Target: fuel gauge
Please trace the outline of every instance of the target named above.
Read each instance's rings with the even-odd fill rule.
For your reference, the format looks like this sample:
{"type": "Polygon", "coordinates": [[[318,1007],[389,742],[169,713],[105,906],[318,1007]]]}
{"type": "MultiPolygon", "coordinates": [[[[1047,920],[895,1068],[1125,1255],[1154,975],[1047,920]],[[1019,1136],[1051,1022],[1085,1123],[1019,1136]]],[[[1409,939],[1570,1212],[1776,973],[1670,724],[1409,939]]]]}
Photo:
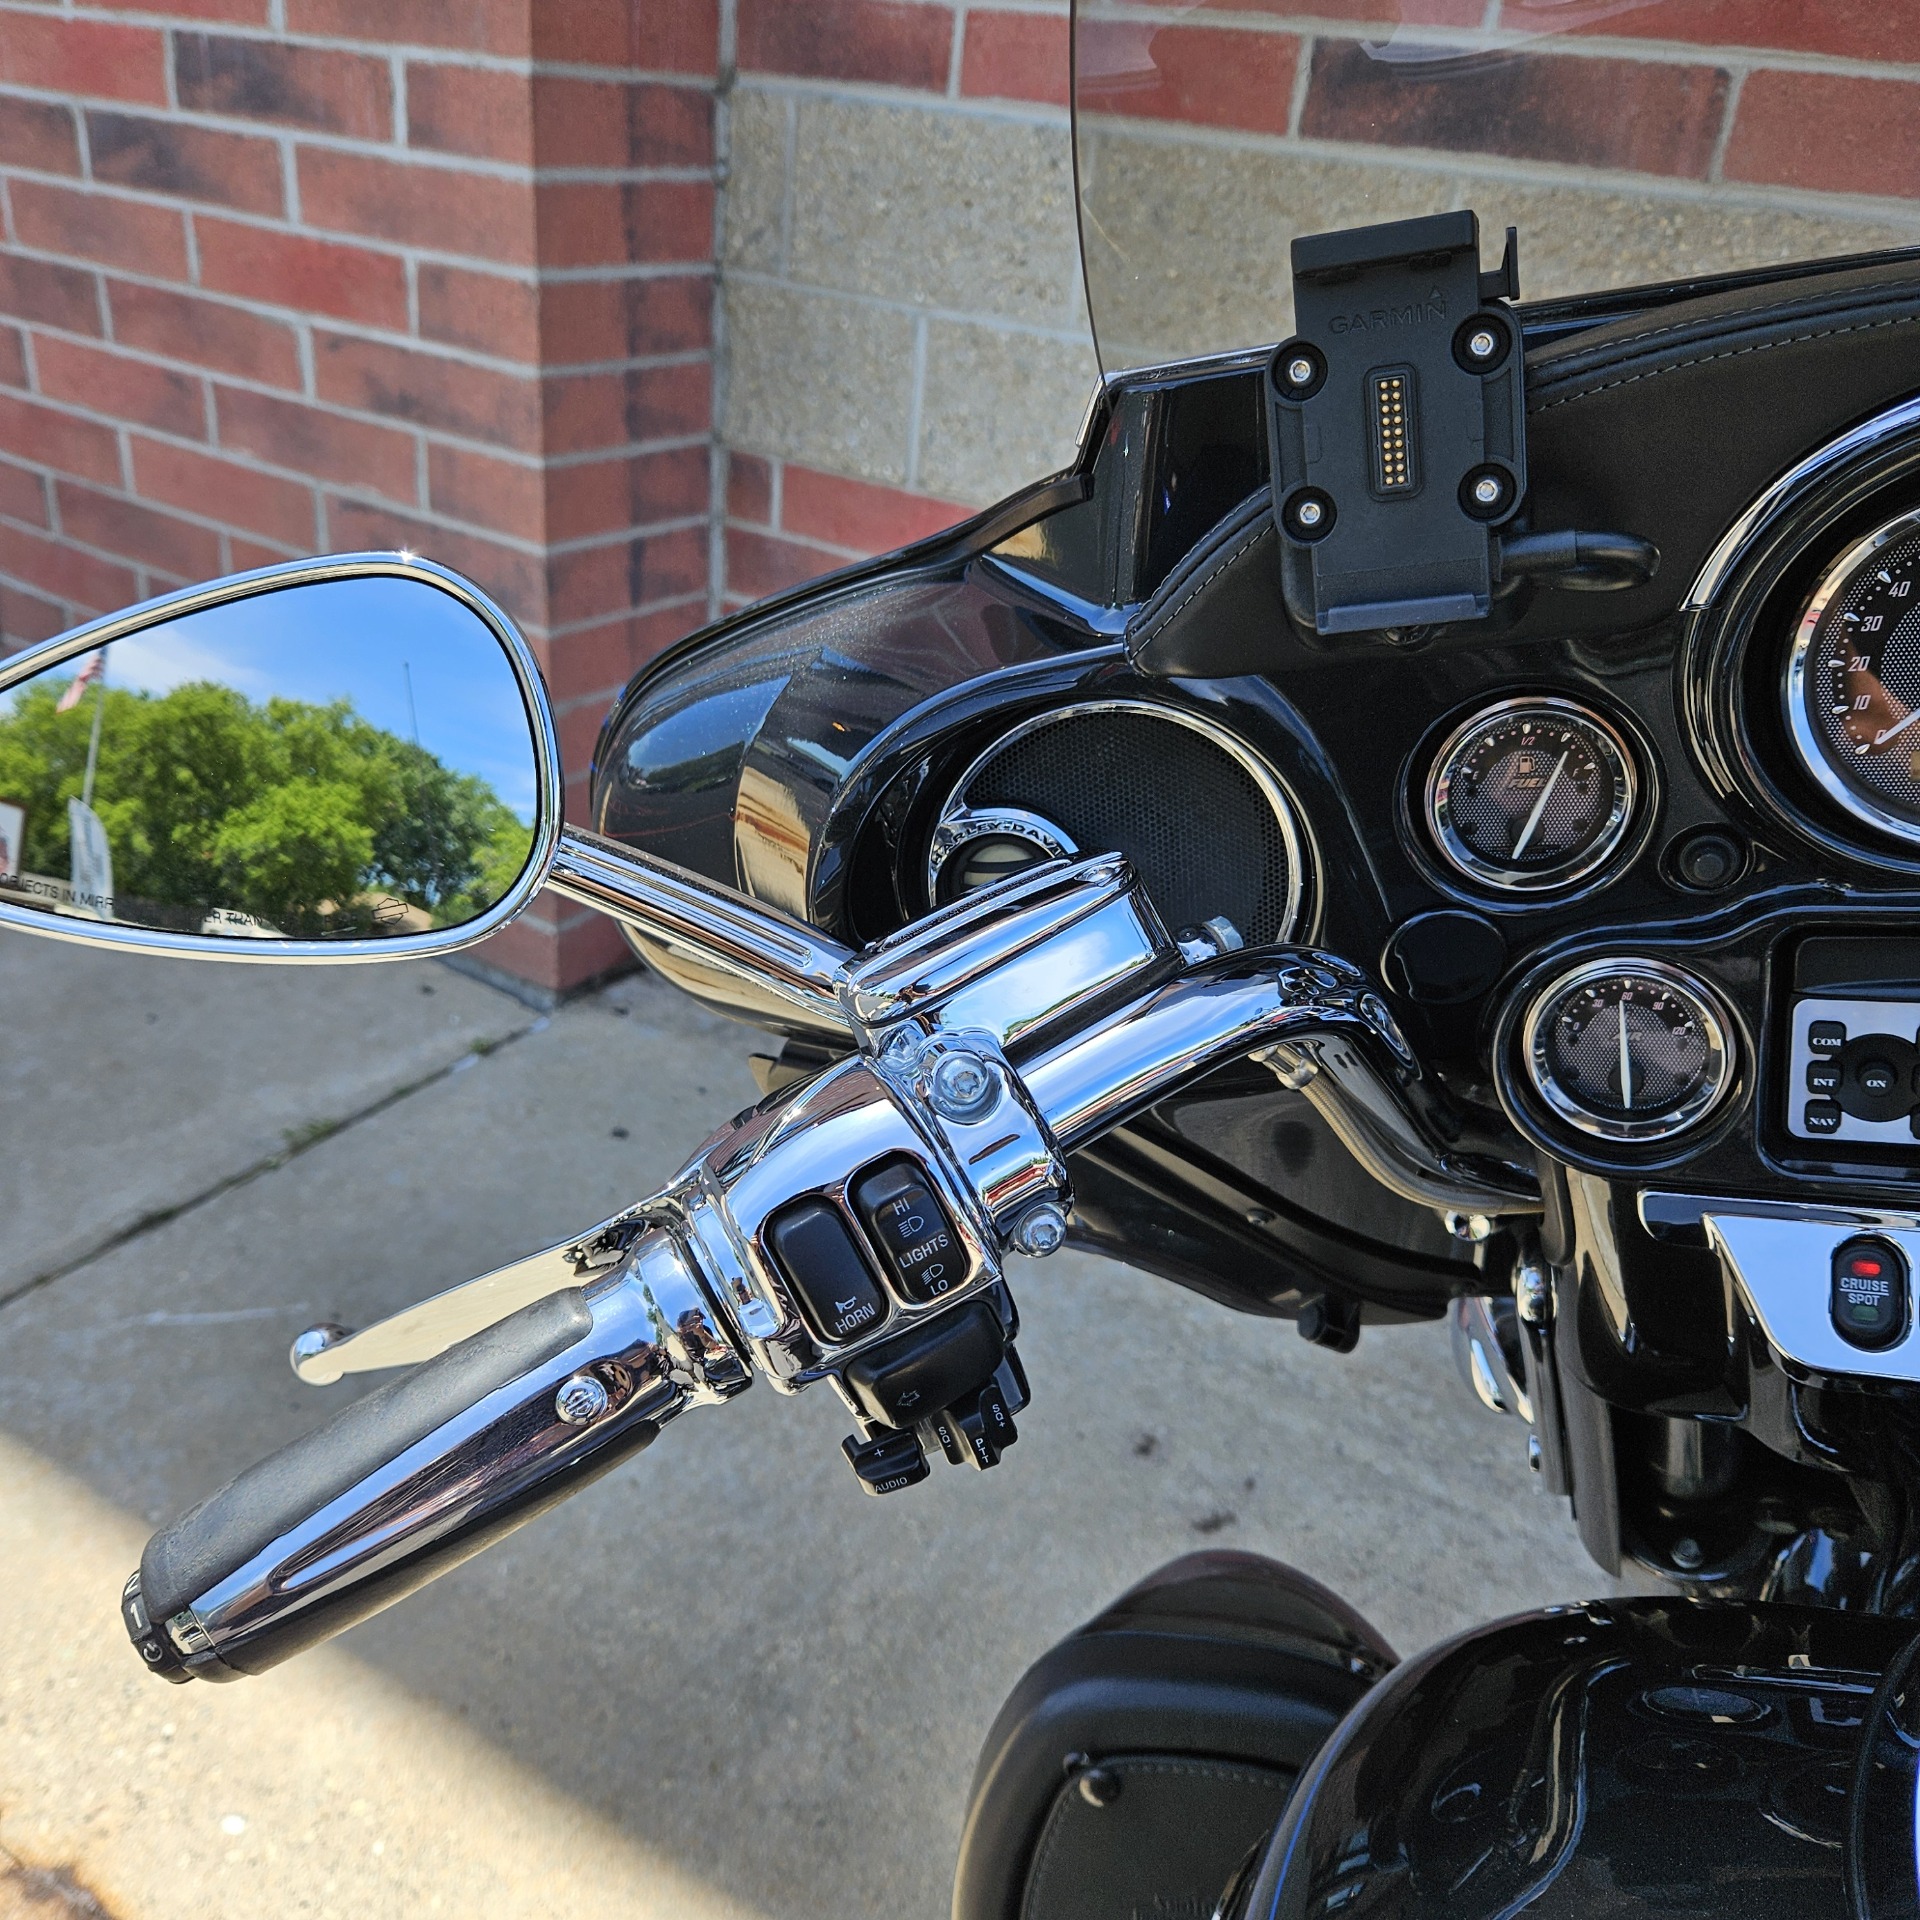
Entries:
{"type": "Polygon", "coordinates": [[[1600,715],[1567,699],[1540,697],[1499,703],[1472,716],[1445,741],[1435,759],[1426,792],[1426,818],[1438,852],[1459,872],[1484,886],[1507,892],[1539,892],[1574,885],[1601,867],[1617,850],[1631,826],[1638,792],[1634,763],[1624,737],[1600,715]]]}

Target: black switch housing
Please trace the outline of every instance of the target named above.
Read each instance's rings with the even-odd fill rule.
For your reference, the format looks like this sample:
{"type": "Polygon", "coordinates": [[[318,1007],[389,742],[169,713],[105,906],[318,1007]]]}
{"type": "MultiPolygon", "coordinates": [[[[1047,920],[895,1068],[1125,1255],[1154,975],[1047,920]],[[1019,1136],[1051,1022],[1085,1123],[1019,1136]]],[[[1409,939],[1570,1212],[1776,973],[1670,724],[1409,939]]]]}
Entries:
{"type": "Polygon", "coordinates": [[[1005,1353],[1005,1336],[993,1302],[980,1300],[895,1335],[852,1360],[845,1369],[845,1382],[861,1412],[877,1423],[905,1428],[934,1415],[990,1382],[1005,1353]]]}

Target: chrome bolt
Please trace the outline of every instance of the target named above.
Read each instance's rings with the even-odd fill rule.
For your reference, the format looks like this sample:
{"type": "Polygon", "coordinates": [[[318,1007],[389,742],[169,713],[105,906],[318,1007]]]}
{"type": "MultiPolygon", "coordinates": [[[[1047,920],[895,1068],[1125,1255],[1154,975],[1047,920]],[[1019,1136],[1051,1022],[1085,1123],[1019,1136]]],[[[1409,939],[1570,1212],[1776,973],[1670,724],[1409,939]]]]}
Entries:
{"type": "Polygon", "coordinates": [[[963,1122],[978,1118],[994,1104],[998,1091],[997,1076],[991,1064],[974,1053],[957,1050],[943,1054],[933,1067],[928,1079],[928,1097],[936,1112],[948,1120],[963,1122]]]}
{"type": "Polygon", "coordinates": [[[1482,328],[1474,331],[1468,338],[1467,349],[1469,356],[1477,360],[1486,360],[1494,355],[1498,347],[1498,339],[1490,329],[1482,328]]]}
{"type": "Polygon", "coordinates": [[[1699,1568],[1703,1563],[1705,1556],[1700,1543],[1691,1537],[1682,1537],[1673,1543],[1671,1555],[1674,1564],[1681,1569],[1689,1571],[1699,1568]]]}
{"type": "Polygon", "coordinates": [[[319,1323],[298,1334],[291,1345],[289,1359],[294,1372],[299,1373],[303,1363],[314,1359],[331,1348],[352,1337],[353,1330],[337,1323],[319,1323]]]}
{"type": "Polygon", "coordinates": [[[901,1071],[909,1070],[917,1058],[923,1044],[923,1037],[917,1029],[910,1025],[896,1029],[887,1036],[880,1049],[882,1058],[901,1071]]]}
{"type": "Polygon", "coordinates": [[[1324,509],[1320,502],[1310,499],[1301,502],[1296,509],[1295,515],[1298,525],[1310,528],[1319,526],[1324,518],[1324,509]]]}
{"type": "Polygon", "coordinates": [[[1015,1226],[1011,1242],[1016,1250],[1031,1257],[1042,1258],[1052,1254],[1064,1243],[1067,1232],[1067,1217],[1062,1208],[1053,1202],[1041,1202],[1028,1209],[1015,1226]]]}
{"type": "Polygon", "coordinates": [[[605,1413],[610,1403],[610,1397],[604,1384],[594,1374],[583,1372],[574,1375],[562,1384],[556,1396],[555,1409],[559,1418],[572,1425],[588,1425],[605,1413]]]}
{"type": "Polygon", "coordinates": [[[1530,1325],[1544,1325],[1551,1315],[1551,1299],[1548,1275],[1542,1265],[1533,1260],[1522,1260],[1514,1269],[1513,1290],[1520,1319],[1530,1325]]]}
{"type": "Polygon", "coordinates": [[[1484,507],[1491,507],[1501,499],[1504,490],[1500,481],[1492,475],[1485,475],[1475,482],[1472,491],[1474,501],[1484,507]]]}
{"type": "Polygon", "coordinates": [[[1289,361],[1286,368],[1286,377],[1289,384],[1296,387],[1304,387],[1311,383],[1314,375],[1313,363],[1304,356],[1298,356],[1289,361]]]}
{"type": "Polygon", "coordinates": [[[1449,1211],[1444,1218],[1448,1230],[1455,1238],[1472,1243],[1478,1243],[1490,1238],[1494,1230],[1494,1222],[1490,1217],[1482,1214],[1467,1214],[1449,1211]]]}
{"type": "Polygon", "coordinates": [[[1543,1450],[1541,1441],[1537,1433],[1530,1432],[1527,1439],[1527,1457],[1530,1470],[1537,1474],[1543,1472],[1543,1450]]]}

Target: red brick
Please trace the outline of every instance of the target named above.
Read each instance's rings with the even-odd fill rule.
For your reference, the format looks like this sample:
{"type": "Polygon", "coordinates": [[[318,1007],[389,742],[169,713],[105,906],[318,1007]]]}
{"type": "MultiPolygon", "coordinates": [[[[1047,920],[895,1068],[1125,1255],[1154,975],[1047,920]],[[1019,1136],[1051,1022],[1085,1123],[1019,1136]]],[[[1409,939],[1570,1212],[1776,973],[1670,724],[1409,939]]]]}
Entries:
{"type": "Polygon", "coordinates": [[[411,502],[416,495],[416,442],[412,435],[369,422],[346,418],[300,402],[217,385],[215,391],[218,441],[227,449],[247,452],[268,463],[327,480],[411,502]]]}
{"type": "Polygon", "coordinates": [[[0,324],[0,385],[24,388],[29,385],[26,362],[23,333],[18,327],[0,324]]]}
{"type": "Polygon", "coordinates": [[[218,534],[151,507],[63,480],[56,487],[63,536],[181,578],[208,578],[217,574],[221,565],[218,534]]]}
{"type": "MultiPolygon", "coordinates": [[[[1296,19],[1304,14],[1323,19],[1386,22],[1413,28],[1437,26],[1478,27],[1486,15],[1485,0],[1316,0],[1310,9],[1293,0],[1196,0],[1194,11],[1222,14],[1254,14],[1296,19]]],[[[1115,0],[1115,5],[1158,6],[1162,0],[1115,0]]],[[[1082,22],[1084,44],[1087,26],[1099,23],[1082,22]]],[[[1665,0],[1650,0],[1661,5],[1665,0]]]]}
{"type": "Polygon", "coordinates": [[[844,556],[744,528],[728,527],[725,539],[727,589],[751,600],[767,597],[846,564],[844,556]]]}
{"type": "MultiPolygon", "coordinates": [[[[523,74],[448,64],[413,62],[407,69],[408,144],[414,147],[530,165],[535,151],[528,79],[523,74]]],[[[543,153],[542,164],[556,164],[543,153]]]]}
{"type": "Polygon", "coordinates": [[[79,172],[78,138],[73,113],[69,106],[8,96],[0,99],[0,165],[37,171],[75,174],[79,172]]]}
{"type": "Polygon", "coordinates": [[[941,499],[823,473],[788,462],[783,473],[781,524],[785,532],[865,554],[887,551],[942,531],[969,517],[974,509],[941,499]]]}
{"type": "Polygon", "coordinates": [[[177,210],[83,189],[70,189],[37,182],[15,181],[10,188],[17,237],[26,247],[88,258],[156,277],[184,279],[188,273],[184,218],[177,210]]]}
{"type": "Polygon", "coordinates": [[[102,97],[166,105],[165,36],[155,29],[11,10],[0,15],[0,83],[88,97],[102,97]]]}
{"type": "Polygon", "coordinates": [[[1808,189],[1907,197],[1920,194],[1920,154],[1911,138],[1915,115],[1920,112],[1920,88],[1911,83],[1804,73],[1757,71],[1747,77],[1722,167],[1725,179],[1766,182],[1808,189]]]}
{"type": "MultiPolygon", "coordinates": [[[[555,705],[555,722],[562,768],[587,768],[590,764],[605,713],[618,694],[618,687],[601,687],[575,697],[571,705],[555,705]]],[[[590,802],[590,790],[580,797],[590,802]]]]}
{"type": "Polygon", "coordinates": [[[287,29],[295,35],[469,50],[512,57],[526,57],[530,51],[528,0],[433,0],[433,4],[394,5],[391,0],[288,0],[287,29]]]}
{"type": "Polygon", "coordinates": [[[405,331],[408,315],[405,267],[398,257],[346,244],[323,241],[279,228],[244,225],[203,216],[195,222],[201,284],[210,289],[299,310],[405,331]]]}
{"type": "Polygon", "coordinates": [[[39,471],[0,462],[0,516],[42,527],[49,525],[45,478],[39,471]]]}
{"type": "Polygon", "coordinates": [[[511,261],[531,261],[533,246],[533,196],[530,188],[518,182],[460,170],[314,148],[301,148],[297,159],[303,217],[309,225],[358,233],[429,250],[511,261]]]}
{"type": "Polygon", "coordinates": [[[144,425],[185,438],[205,438],[205,409],[201,381],[115,351],[43,335],[35,343],[39,390],[47,398],[69,402],[117,420],[144,425]]]}
{"type": "Polygon", "coordinates": [[[297,549],[284,549],[273,545],[248,540],[236,535],[228,535],[228,567],[234,572],[246,571],[278,564],[295,557],[302,557],[311,549],[307,542],[297,549]]]}
{"type": "Polygon", "coordinates": [[[118,281],[109,281],[108,289],[116,339],[140,349],[272,385],[299,387],[300,371],[294,331],[285,325],[211,299],[118,281]]]}
{"type": "Polygon", "coordinates": [[[539,256],[542,266],[559,268],[634,263],[706,262],[713,253],[713,187],[707,182],[651,181],[613,184],[561,183],[544,184],[538,191],[539,256]]]}
{"type": "Polygon", "coordinates": [[[74,623],[64,605],[43,598],[11,583],[0,583],[0,645],[10,650],[52,636],[74,623]]]}
{"type": "Polygon", "coordinates": [[[695,445],[548,469],[545,499],[551,539],[561,542],[705,514],[711,493],[710,459],[706,447],[695,445]]]}
{"type": "MultiPolygon", "coordinates": [[[[269,17],[269,0],[166,0],[165,12],[171,17],[242,24],[265,25],[269,17]]],[[[123,9],[147,13],[157,11],[156,0],[92,0],[93,4],[106,9],[123,9]]]]}
{"type": "Polygon", "coordinates": [[[68,331],[98,335],[102,331],[95,275],[91,271],[28,258],[0,251],[0,313],[68,331]]]}
{"type": "Polygon", "coordinates": [[[468,950],[469,955],[485,964],[558,994],[607,973],[630,971],[636,963],[615,922],[600,914],[589,914],[578,925],[556,934],[536,918],[537,907],[468,950]]]}
{"type": "Polygon", "coordinates": [[[435,444],[429,447],[429,497],[435,513],[537,543],[547,538],[541,468],[466,449],[435,444]]]}
{"type": "Polygon", "coordinates": [[[711,75],[718,69],[718,0],[533,0],[534,58],[578,64],[711,75]]]}
{"type": "Polygon", "coordinates": [[[699,604],[626,615],[544,640],[536,649],[545,681],[555,700],[574,698],[582,689],[621,686],[652,659],[704,619],[704,597],[699,604]]]}
{"type": "Polygon", "coordinates": [[[539,294],[532,281],[433,263],[422,263],[418,270],[419,333],[423,339],[441,341],[500,358],[536,362],[541,358],[539,294]]]}
{"type": "Polygon", "coordinates": [[[548,451],[555,454],[586,451],[644,441],[705,435],[711,428],[710,370],[704,365],[691,364],[608,373],[553,376],[545,382],[544,409],[548,451]]]}
{"type": "Polygon", "coordinates": [[[1070,104],[1070,21],[1062,15],[984,12],[976,8],[968,12],[962,56],[961,90],[964,95],[1025,100],[1063,106],[1070,104]]]}
{"type": "Polygon", "coordinates": [[[124,113],[92,111],[87,116],[92,172],[97,180],[265,215],[280,215],[285,207],[279,147],[267,139],[124,113]]]}
{"type": "Polygon", "coordinates": [[[181,106],[189,110],[254,119],[369,140],[390,140],[393,134],[392,77],[386,60],[343,51],[289,45],[278,42],[175,30],[172,41],[176,86],[181,106]]]}
{"type": "Polygon", "coordinates": [[[542,167],[626,168],[709,165],[712,157],[712,99],[708,91],[698,87],[588,80],[554,75],[535,75],[532,92],[534,140],[542,167]]]}
{"type": "MultiPolygon", "coordinates": [[[[540,294],[540,335],[547,364],[557,367],[575,363],[634,359],[706,348],[712,343],[712,277],[705,272],[612,280],[546,282],[540,294]]],[[[423,274],[423,329],[425,299],[423,274]]]]}
{"type": "Polygon", "coordinates": [[[877,83],[944,92],[948,81],[953,25],[952,12],[945,6],[901,3],[897,0],[815,0],[803,5],[791,0],[740,0],[737,31],[738,65],[741,70],[877,83]]]}
{"type": "Polygon", "coordinates": [[[479,368],[425,352],[323,332],[315,332],[316,381],[320,398],[354,409],[532,453],[538,448],[539,408],[537,387],[532,379],[479,368]]]}
{"type": "Polygon", "coordinates": [[[177,506],[274,541],[297,551],[311,550],[316,530],[314,489],[310,486],[204,453],[136,437],[132,441],[135,490],[144,497],[177,506]]]}
{"type": "Polygon", "coordinates": [[[708,580],[708,532],[702,524],[555,555],[548,564],[549,619],[556,624],[635,609],[704,591],[708,580]]]}
{"type": "Polygon", "coordinates": [[[1376,60],[1359,43],[1318,41],[1301,128],[1308,136],[1359,141],[1376,146],[1420,147],[1704,178],[1729,94],[1728,76],[1719,68],[1509,52],[1449,63],[1438,70],[1376,60]]]}
{"type": "MultiPolygon", "coordinates": [[[[1156,27],[1143,39],[1137,27],[1123,44],[1116,36],[1104,45],[1105,61],[1083,56],[1079,72],[1080,103],[1087,111],[1277,134],[1286,133],[1300,43],[1294,36],[1217,27],[1183,25],[1156,27]]],[[[1346,43],[1320,42],[1319,59],[1346,43]]]]}
{"type": "Polygon", "coordinates": [[[0,445],[11,456],[110,484],[118,484],[121,470],[117,436],[111,428],[79,419],[52,406],[40,405],[10,394],[0,393],[0,445]]]}
{"type": "Polygon", "coordinates": [[[1775,49],[1843,56],[1878,62],[1904,57],[1894,51],[1891,36],[1896,20],[1882,0],[1689,0],[1680,7],[1657,0],[1626,9],[1594,9],[1590,18],[1548,0],[1507,0],[1500,19],[1503,27],[1557,33],[1597,33],[1612,37],[1642,37],[1704,46],[1775,49]]]}
{"type": "Polygon", "coordinates": [[[133,602],[139,595],[138,581],[132,569],[85,553],[72,545],[10,526],[0,525],[0,571],[25,581],[82,612],[105,613],[133,602]]]}
{"type": "Polygon", "coordinates": [[[759,456],[733,451],[727,455],[727,481],[726,512],[729,519],[761,526],[771,526],[773,463],[759,456]]]}
{"type": "Polygon", "coordinates": [[[517,622],[538,614],[542,605],[539,563],[535,557],[476,535],[457,532],[370,503],[328,496],[329,552],[404,548],[449,567],[476,582],[499,601],[517,622]]]}

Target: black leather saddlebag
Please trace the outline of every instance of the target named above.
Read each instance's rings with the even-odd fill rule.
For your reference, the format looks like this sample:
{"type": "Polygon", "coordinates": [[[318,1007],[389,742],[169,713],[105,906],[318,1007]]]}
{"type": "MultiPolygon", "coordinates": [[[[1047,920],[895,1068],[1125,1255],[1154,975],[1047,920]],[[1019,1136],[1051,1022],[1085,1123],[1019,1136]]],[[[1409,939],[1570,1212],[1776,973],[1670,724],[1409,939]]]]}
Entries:
{"type": "Polygon", "coordinates": [[[1107,1920],[1130,1913],[1206,1917],[1236,1870],[1272,1828],[1299,1773],[1338,1721],[1397,1658],[1376,1631],[1328,1590],[1278,1562],[1242,1552],[1206,1552],[1171,1562],[1039,1660],[1022,1679],[994,1722],[977,1767],[962,1843],[953,1920],[1107,1920]]]}

